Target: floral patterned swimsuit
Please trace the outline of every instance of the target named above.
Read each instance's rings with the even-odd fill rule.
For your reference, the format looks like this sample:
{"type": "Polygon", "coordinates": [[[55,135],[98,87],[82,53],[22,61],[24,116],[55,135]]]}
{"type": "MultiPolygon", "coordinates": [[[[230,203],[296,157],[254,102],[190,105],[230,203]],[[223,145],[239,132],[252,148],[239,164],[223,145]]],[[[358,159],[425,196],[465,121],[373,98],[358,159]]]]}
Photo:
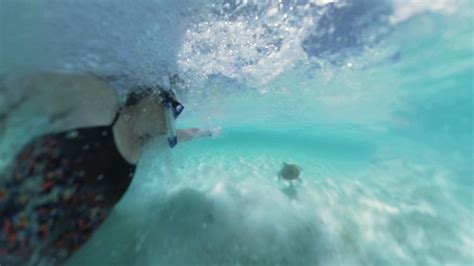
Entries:
{"type": "Polygon", "coordinates": [[[136,167],[125,160],[120,154],[116,146],[111,126],[79,129],[57,134],[51,134],[34,139],[17,155],[11,168],[0,179],[0,265],[44,264],[51,265],[60,264],[85,243],[107,216],[126,191],[132,179],[136,167]]]}

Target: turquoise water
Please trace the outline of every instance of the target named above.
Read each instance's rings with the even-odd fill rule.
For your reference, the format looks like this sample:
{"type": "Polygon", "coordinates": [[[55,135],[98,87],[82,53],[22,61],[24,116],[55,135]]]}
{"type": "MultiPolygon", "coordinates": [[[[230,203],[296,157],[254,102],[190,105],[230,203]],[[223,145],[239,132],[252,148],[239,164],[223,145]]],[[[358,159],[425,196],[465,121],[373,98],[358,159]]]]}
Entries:
{"type": "MultiPolygon", "coordinates": [[[[138,82],[161,81],[154,75],[163,71],[179,71],[186,79],[186,89],[177,92],[187,108],[177,127],[222,127],[222,133],[214,138],[179,144],[174,150],[160,151],[156,142],[145,151],[130,189],[111,215],[90,241],[69,261],[67,265],[471,265],[474,261],[473,104],[474,69],[472,1],[388,1],[387,7],[375,1],[352,1],[353,5],[366,6],[363,11],[349,9],[348,14],[337,12],[348,7],[324,5],[325,1],[301,1],[279,3],[262,3],[225,1],[202,4],[145,1],[134,6],[126,0],[107,8],[89,3],[75,4],[92,11],[90,15],[71,10],[74,1],[65,1],[64,14],[48,14],[44,21],[68,22],[61,30],[83,34],[88,42],[72,42],[67,35],[50,42],[55,49],[43,67],[79,71],[90,68],[106,73],[117,68],[117,58],[130,67],[120,71],[139,76],[138,82]],[[277,173],[284,161],[302,166],[302,182],[291,187],[278,181],[277,173]],[[111,27],[122,28],[121,45],[111,46],[116,34],[105,30],[104,38],[93,35],[111,27]],[[97,24],[97,14],[105,20],[98,29],[83,29],[88,22],[77,23],[78,17],[97,24]],[[130,10],[125,17],[108,19],[107,13],[130,10]],[[353,16],[359,17],[357,29],[347,26],[353,16]],[[335,38],[310,38],[320,31],[335,38]],[[320,16],[326,16],[334,25],[328,29],[320,16]],[[89,52],[89,59],[76,56],[83,49],[89,52]],[[178,22],[172,27],[168,16],[176,16],[178,22]],[[374,19],[372,13],[379,14],[387,19],[374,19]],[[126,25],[136,21],[135,28],[126,25]],[[273,31],[268,31],[268,25],[274,25],[273,31]],[[158,7],[150,13],[144,11],[158,7]]],[[[13,115],[6,134],[0,141],[1,165],[6,164],[20,144],[48,126],[25,110],[13,115]]],[[[3,68],[24,67],[13,54],[3,68]]]]}

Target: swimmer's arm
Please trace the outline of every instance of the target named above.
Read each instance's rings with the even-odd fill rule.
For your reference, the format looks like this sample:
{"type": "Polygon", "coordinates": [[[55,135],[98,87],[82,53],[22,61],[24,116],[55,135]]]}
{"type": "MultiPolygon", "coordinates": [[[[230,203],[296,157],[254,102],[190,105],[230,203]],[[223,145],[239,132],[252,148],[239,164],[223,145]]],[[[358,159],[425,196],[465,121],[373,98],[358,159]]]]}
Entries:
{"type": "Polygon", "coordinates": [[[183,142],[190,141],[197,138],[212,137],[217,135],[220,133],[221,129],[219,126],[218,128],[210,129],[203,129],[195,128],[183,129],[177,130],[177,134],[178,142],[183,142]]]}
{"type": "Polygon", "coordinates": [[[52,131],[64,131],[72,128],[83,127],[108,125],[113,119],[118,108],[117,98],[113,89],[105,82],[90,74],[80,74],[41,72],[23,76],[23,78],[17,78],[17,82],[12,85],[7,86],[6,95],[6,99],[10,99],[9,94],[16,94],[21,93],[20,101],[16,101],[14,108],[8,108],[10,113],[24,106],[32,112],[38,114],[47,116],[52,124],[52,131]],[[19,91],[16,93],[8,93],[8,91],[12,92],[19,91]]]}
{"type": "Polygon", "coordinates": [[[11,85],[12,81],[19,77],[10,77],[5,74],[0,76],[0,135],[5,132],[7,121],[9,114],[15,111],[26,102],[27,98],[27,94],[22,92],[22,87],[15,89],[11,85]]]}

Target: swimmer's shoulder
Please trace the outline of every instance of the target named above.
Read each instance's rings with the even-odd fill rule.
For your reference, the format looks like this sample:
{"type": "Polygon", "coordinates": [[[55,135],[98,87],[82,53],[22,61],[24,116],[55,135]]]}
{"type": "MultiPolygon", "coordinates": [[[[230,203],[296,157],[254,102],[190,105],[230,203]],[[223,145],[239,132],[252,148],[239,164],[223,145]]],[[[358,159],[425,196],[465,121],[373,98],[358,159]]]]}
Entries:
{"type": "Polygon", "coordinates": [[[64,131],[75,128],[86,127],[102,126],[110,124],[113,120],[119,108],[119,104],[116,91],[110,84],[94,75],[86,73],[65,73],[41,72],[33,75],[27,84],[32,92],[32,98],[35,98],[40,103],[42,111],[46,113],[55,124],[57,131],[64,131]]]}

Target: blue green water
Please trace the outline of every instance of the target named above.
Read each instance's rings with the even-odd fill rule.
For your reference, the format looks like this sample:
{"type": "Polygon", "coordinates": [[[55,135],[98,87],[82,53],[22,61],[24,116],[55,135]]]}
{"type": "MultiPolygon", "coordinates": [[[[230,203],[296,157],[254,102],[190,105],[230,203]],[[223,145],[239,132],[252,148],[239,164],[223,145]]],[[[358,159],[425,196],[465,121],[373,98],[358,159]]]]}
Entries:
{"type": "MultiPolygon", "coordinates": [[[[222,133],[214,138],[179,144],[174,150],[162,151],[151,145],[144,154],[130,189],[111,215],[90,241],[69,261],[67,265],[472,265],[474,261],[473,102],[474,49],[473,7],[470,1],[348,1],[361,8],[339,6],[320,9],[315,7],[325,1],[286,1],[262,3],[234,1],[219,1],[200,4],[145,1],[135,5],[123,0],[114,5],[76,4],[91,11],[89,15],[70,9],[74,1],[67,1],[62,14],[49,14],[44,20],[64,22],[64,37],[51,41],[55,49],[44,68],[80,71],[91,67],[106,73],[117,68],[117,61],[127,63],[124,73],[140,76],[139,82],[157,81],[154,75],[165,69],[181,72],[187,80],[187,88],[177,93],[187,108],[177,127],[222,127],[222,133]],[[303,167],[302,182],[291,187],[276,178],[283,162],[295,163],[303,167]],[[106,30],[105,37],[96,37],[98,31],[116,27],[123,30],[120,45],[112,46],[115,34],[106,30]],[[98,14],[104,21],[98,29],[84,29],[88,22],[77,23],[80,17],[96,26],[98,14]],[[68,35],[81,33],[88,42],[70,41],[68,35]],[[108,13],[128,11],[122,18],[108,18],[108,13]],[[173,28],[167,19],[173,15],[179,20],[173,28]],[[88,51],[90,59],[76,56],[82,51],[88,51]],[[304,8],[310,2],[309,11],[304,8]]],[[[6,135],[0,140],[1,162],[6,163],[20,143],[28,139],[41,120],[31,121],[31,114],[19,113],[12,118],[6,135]]],[[[9,55],[10,65],[21,66],[14,55],[9,55]]]]}

